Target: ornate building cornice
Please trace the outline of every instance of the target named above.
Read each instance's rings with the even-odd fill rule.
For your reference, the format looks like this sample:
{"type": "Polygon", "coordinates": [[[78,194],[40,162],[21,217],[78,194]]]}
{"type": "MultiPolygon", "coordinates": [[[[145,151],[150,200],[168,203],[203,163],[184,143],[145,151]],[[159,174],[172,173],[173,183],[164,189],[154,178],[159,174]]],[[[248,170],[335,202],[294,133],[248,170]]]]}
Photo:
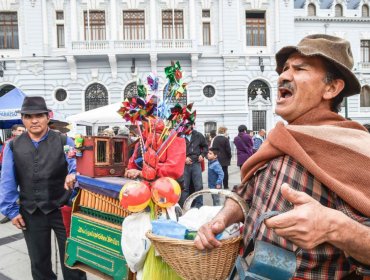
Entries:
{"type": "Polygon", "coordinates": [[[295,22],[364,22],[369,23],[370,21],[370,17],[368,18],[364,18],[344,17],[326,17],[308,16],[302,17],[304,16],[297,16],[299,17],[295,17],[295,22]]]}

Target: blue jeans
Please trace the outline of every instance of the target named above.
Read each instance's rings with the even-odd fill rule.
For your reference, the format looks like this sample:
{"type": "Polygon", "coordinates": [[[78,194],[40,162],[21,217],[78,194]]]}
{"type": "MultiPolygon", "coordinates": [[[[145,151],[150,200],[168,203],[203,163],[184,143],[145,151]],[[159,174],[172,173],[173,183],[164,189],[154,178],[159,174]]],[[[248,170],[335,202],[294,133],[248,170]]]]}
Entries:
{"type": "MultiPolygon", "coordinates": [[[[195,163],[189,165],[185,164],[184,175],[184,186],[183,190],[181,194],[180,205],[183,206],[183,204],[187,197],[191,194],[190,191],[190,182],[192,182],[194,189],[195,192],[199,191],[203,189],[202,174],[201,166],[199,162],[195,162],[195,163]]],[[[194,206],[198,208],[202,206],[203,206],[203,199],[201,195],[194,200],[194,206]]]]}

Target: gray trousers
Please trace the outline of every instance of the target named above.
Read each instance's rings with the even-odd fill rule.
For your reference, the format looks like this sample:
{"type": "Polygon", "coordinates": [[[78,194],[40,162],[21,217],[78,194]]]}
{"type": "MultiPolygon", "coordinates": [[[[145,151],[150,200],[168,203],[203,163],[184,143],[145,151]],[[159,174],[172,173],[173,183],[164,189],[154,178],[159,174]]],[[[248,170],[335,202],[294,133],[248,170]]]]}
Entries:
{"type": "MultiPolygon", "coordinates": [[[[185,165],[184,176],[184,186],[183,190],[181,194],[180,205],[183,206],[183,204],[187,197],[194,192],[195,192],[199,191],[203,189],[202,175],[201,164],[198,162],[189,165],[185,165]],[[194,191],[190,191],[190,187],[194,187],[194,191]]],[[[202,206],[203,206],[203,198],[200,196],[194,200],[194,206],[198,208],[202,206]]]]}

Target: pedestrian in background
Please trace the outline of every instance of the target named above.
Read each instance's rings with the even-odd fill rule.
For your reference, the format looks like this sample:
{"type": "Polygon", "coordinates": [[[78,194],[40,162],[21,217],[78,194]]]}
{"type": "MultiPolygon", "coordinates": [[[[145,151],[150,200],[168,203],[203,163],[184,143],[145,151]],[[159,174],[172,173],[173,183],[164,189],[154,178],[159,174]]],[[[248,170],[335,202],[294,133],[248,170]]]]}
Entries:
{"type": "Polygon", "coordinates": [[[264,141],[264,138],[266,133],[264,129],[260,129],[258,133],[257,134],[253,136],[253,151],[255,154],[260,147],[264,141]]]}
{"type": "MultiPolygon", "coordinates": [[[[220,164],[218,160],[219,149],[214,147],[210,147],[208,151],[207,157],[208,161],[208,187],[211,189],[221,189],[222,187],[222,182],[224,177],[224,173],[220,164]]],[[[212,194],[213,204],[214,205],[218,205],[220,204],[219,195],[216,195],[212,194]]]]}
{"type": "Polygon", "coordinates": [[[223,126],[222,126],[218,128],[218,133],[213,139],[211,142],[210,147],[218,149],[218,154],[217,158],[222,168],[224,175],[223,181],[223,185],[224,189],[228,189],[229,188],[228,183],[229,177],[228,170],[228,166],[230,166],[231,158],[232,158],[230,142],[228,137],[227,136],[227,128],[223,126]]]}
{"type": "Polygon", "coordinates": [[[52,269],[51,252],[51,231],[53,230],[57,239],[62,270],[64,279],[73,280],[86,279],[86,274],[81,271],[67,268],[64,264],[66,237],[66,230],[64,225],[60,208],[68,201],[71,192],[64,188],[72,188],[75,181],[76,165],[76,158],[68,158],[65,154],[63,149],[64,145],[74,146],[73,140],[48,128],[49,116],[45,101],[41,96],[25,97],[21,110],[22,121],[28,131],[10,141],[5,147],[0,187],[0,211],[12,220],[12,224],[23,231],[31,263],[31,269],[33,280],[58,279],[52,269]],[[16,204],[19,198],[20,205],[16,204]]]}
{"type": "Polygon", "coordinates": [[[237,151],[237,164],[241,169],[241,167],[246,160],[253,154],[253,142],[252,138],[247,132],[248,128],[244,125],[240,125],[238,128],[238,134],[234,139],[234,143],[236,147],[237,151]]]}
{"type": "MultiPolygon", "coordinates": [[[[204,135],[193,128],[195,128],[195,123],[189,123],[187,127],[184,132],[185,136],[186,146],[186,155],[184,175],[184,188],[181,194],[180,205],[182,205],[188,196],[194,192],[199,191],[203,189],[202,174],[201,162],[203,162],[208,152],[208,147],[204,135]],[[194,187],[194,191],[189,189],[192,185],[194,187]]],[[[202,197],[197,197],[194,201],[194,206],[198,208],[202,206],[203,202],[202,197]]]]}

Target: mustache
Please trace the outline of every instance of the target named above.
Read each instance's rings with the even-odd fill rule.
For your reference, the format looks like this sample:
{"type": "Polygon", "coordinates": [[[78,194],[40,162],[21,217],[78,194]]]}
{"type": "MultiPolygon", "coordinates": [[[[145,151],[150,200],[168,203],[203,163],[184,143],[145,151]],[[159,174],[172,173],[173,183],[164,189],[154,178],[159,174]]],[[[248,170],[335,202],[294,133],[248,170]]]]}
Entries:
{"type": "Polygon", "coordinates": [[[283,82],[278,83],[278,87],[281,88],[281,87],[287,89],[292,92],[294,91],[294,87],[292,83],[287,81],[281,81],[283,82]]]}

